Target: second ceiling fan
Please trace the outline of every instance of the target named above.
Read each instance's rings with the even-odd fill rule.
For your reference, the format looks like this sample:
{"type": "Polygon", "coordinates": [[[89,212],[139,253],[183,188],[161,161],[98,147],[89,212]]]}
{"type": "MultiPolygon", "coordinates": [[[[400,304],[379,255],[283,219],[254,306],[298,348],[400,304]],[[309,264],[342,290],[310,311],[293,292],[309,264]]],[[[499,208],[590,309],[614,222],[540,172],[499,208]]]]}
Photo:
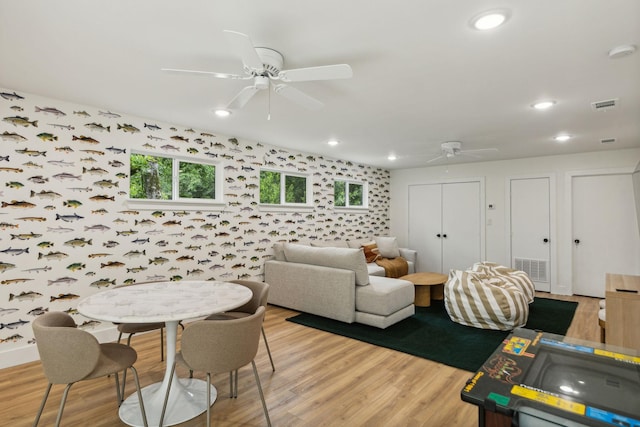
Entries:
{"type": "Polygon", "coordinates": [[[248,102],[258,91],[267,90],[272,85],[274,92],[308,109],[315,110],[322,108],[324,104],[320,101],[301,91],[285,83],[296,82],[341,79],[351,78],[353,74],[350,66],[346,64],[340,64],[283,70],[284,58],[277,50],[264,47],[255,47],[249,36],[235,31],[225,30],[224,34],[232,49],[240,58],[243,64],[244,74],[234,74],[184,69],[162,68],[163,71],[211,75],[216,78],[229,79],[252,80],[254,84],[244,87],[228,104],[226,110],[238,110],[245,106],[248,102]]]}

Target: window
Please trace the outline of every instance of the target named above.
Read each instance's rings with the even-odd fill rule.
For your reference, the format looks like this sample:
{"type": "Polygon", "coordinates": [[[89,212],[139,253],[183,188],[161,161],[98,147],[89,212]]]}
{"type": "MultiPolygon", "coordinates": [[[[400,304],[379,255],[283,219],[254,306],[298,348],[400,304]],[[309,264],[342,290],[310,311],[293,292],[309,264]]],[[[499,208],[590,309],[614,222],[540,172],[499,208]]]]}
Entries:
{"type": "Polygon", "coordinates": [[[334,183],[334,206],[340,208],[368,208],[367,191],[366,183],[352,181],[336,180],[334,183]]]}
{"type": "Polygon", "coordinates": [[[306,175],[289,173],[271,170],[263,169],[260,172],[260,203],[267,205],[310,205],[309,201],[311,194],[310,185],[310,181],[306,175]]]}
{"type": "Polygon", "coordinates": [[[218,176],[220,170],[215,163],[175,157],[164,157],[153,154],[139,153],[132,153],[130,157],[130,199],[150,201],[198,202],[221,203],[221,191],[218,183],[222,182],[222,177],[218,176]]]}

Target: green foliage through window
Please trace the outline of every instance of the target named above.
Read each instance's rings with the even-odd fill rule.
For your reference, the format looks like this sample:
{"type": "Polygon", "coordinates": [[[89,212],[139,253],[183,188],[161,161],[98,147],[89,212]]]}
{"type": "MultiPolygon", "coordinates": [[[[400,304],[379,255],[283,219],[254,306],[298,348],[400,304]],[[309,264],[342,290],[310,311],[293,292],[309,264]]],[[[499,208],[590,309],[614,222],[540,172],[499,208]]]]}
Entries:
{"type": "Polygon", "coordinates": [[[307,204],[307,176],[291,175],[282,172],[266,170],[260,170],[260,203],[265,204],[307,204]]]}
{"type": "Polygon", "coordinates": [[[285,203],[306,203],[306,178],[299,176],[293,176],[285,175],[285,184],[286,188],[285,197],[285,203]]]}
{"type": "Polygon", "coordinates": [[[334,183],[334,206],[339,207],[366,207],[366,193],[365,195],[366,188],[364,184],[360,183],[336,180],[334,183]]]}
{"type": "Polygon", "coordinates": [[[212,200],[216,198],[215,190],[216,166],[212,164],[188,162],[173,158],[134,153],[130,157],[130,198],[135,199],[167,200],[182,199],[203,199],[212,200]],[[178,182],[174,182],[174,167],[177,171],[178,182]]]}
{"type": "Polygon", "coordinates": [[[266,170],[260,170],[260,203],[269,204],[280,204],[280,173],[266,170]]]}

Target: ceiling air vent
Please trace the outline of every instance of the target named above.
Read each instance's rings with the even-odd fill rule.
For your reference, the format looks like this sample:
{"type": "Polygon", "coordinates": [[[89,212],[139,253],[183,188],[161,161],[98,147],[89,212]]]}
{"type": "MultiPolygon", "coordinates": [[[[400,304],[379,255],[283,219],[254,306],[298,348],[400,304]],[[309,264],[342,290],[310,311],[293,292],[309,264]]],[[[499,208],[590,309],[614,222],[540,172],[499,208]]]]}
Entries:
{"type": "Polygon", "coordinates": [[[616,138],[604,138],[606,139],[602,139],[599,141],[603,144],[609,144],[614,143],[616,142],[616,138]]]}
{"type": "Polygon", "coordinates": [[[617,106],[618,99],[610,99],[612,100],[608,100],[593,102],[591,104],[593,109],[597,111],[605,111],[613,108],[617,106]]]}

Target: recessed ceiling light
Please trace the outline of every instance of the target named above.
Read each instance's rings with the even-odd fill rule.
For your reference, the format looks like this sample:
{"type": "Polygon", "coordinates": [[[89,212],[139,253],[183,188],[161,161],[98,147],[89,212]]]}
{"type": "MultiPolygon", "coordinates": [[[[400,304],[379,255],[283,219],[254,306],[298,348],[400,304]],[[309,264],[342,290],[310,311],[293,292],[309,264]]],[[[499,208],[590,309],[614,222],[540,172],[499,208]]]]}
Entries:
{"type": "Polygon", "coordinates": [[[571,135],[566,134],[562,134],[555,137],[553,138],[557,141],[560,142],[564,142],[570,139],[571,137],[571,135]]]}
{"type": "Polygon", "coordinates": [[[386,158],[391,161],[395,161],[397,159],[396,155],[392,154],[391,154],[386,158]]]}
{"type": "Polygon", "coordinates": [[[214,111],[215,115],[219,117],[227,117],[232,113],[228,110],[222,109],[219,109],[214,111]]]}
{"type": "Polygon", "coordinates": [[[532,104],[532,107],[539,110],[544,110],[549,108],[553,106],[556,102],[552,100],[545,100],[547,101],[542,101],[532,104]]]}
{"type": "Polygon", "coordinates": [[[335,139],[332,139],[328,141],[327,144],[331,146],[335,146],[339,144],[339,141],[335,139]]]}
{"type": "Polygon", "coordinates": [[[497,27],[505,23],[510,16],[510,12],[505,9],[500,9],[498,10],[492,10],[480,13],[472,18],[470,22],[472,28],[483,31],[492,29],[497,27]]]}

